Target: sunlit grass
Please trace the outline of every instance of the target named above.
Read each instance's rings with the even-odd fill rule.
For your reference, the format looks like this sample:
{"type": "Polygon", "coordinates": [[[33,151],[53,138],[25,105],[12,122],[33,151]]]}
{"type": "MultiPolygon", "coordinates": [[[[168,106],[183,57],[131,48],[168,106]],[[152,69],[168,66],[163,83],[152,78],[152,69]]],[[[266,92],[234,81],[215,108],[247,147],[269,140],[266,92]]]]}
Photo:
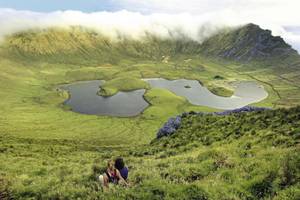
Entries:
{"type": "MultiPolygon", "coordinates": [[[[196,111],[212,112],[216,109],[191,105],[186,99],[164,89],[152,89],[140,79],[159,77],[169,79],[185,78],[198,80],[206,86],[213,85],[229,89],[233,81],[253,80],[264,86],[269,94],[268,98],[254,105],[276,108],[300,104],[300,89],[292,83],[280,78],[275,68],[266,68],[256,65],[250,67],[228,62],[218,61],[191,55],[171,56],[167,63],[163,62],[159,54],[153,54],[151,58],[135,55],[146,54],[151,46],[149,41],[145,46],[145,50],[128,55],[120,55],[115,51],[107,58],[108,53],[102,55],[90,52],[91,57],[100,56],[95,59],[84,58],[82,54],[41,56],[37,58],[16,54],[2,56],[0,62],[0,181],[4,180],[11,194],[17,199],[47,198],[76,199],[167,199],[257,199],[256,189],[266,182],[265,199],[296,199],[299,194],[299,183],[290,183],[286,186],[279,185],[286,176],[285,166],[292,172],[297,172],[291,175],[299,178],[297,155],[298,150],[293,142],[299,139],[299,118],[280,126],[256,127],[256,117],[249,114],[248,118],[230,117],[224,119],[224,124],[218,124],[214,127],[209,126],[216,118],[208,117],[203,121],[184,121],[186,129],[178,131],[181,135],[163,139],[156,144],[149,144],[155,137],[157,131],[167,119],[183,112],[196,111]],[[76,113],[64,108],[61,103],[68,97],[57,90],[59,85],[80,80],[107,80],[105,87],[112,90],[111,94],[121,90],[129,90],[139,88],[148,88],[144,98],[152,105],[138,117],[126,118],[86,115],[76,113]],[[107,194],[102,192],[95,178],[104,169],[107,159],[123,156],[130,169],[130,180],[132,187],[128,189],[118,188],[107,194]],[[224,127],[231,127],[227,131],[235,135],[229,138],[222,138],[225,132],[224,127]],[[238,123],[252,118],[253,122],[243,126],[238,123]],[[288,164],[285,158],[289,155],[292,163],[288,164]],[[216,75],[225,77],[221,80],[215,80],[216,75]],[[274,179],[270,176],[277,173],[274,179]]],[[[283,110],[281,114],[265,119],[267,120],[285,119],[288,112],[283,110]]],[[[21,41],[14,41],[21,47],[31,52],[34,48],[23,46],[21,41]]],[[[55,45],[63,50],[70,47],[61,46],[59,40],[55,45]]],[[[291,78],[296,85],[300,82],[298,77],[291,78]]],[[[293,77],[293,72],[288,71],[286,77],[293,77]]],[[[52,54],[56,48],[45,49],[52,54]]],[[[40,33],[40,41],[44,38],[44,33],[40,33]]],[[[87,42],[83,46],[94,45],[87,42]]],[[[83,41],[90,40],[79,36],[83,41]]],[[[44,51],[42,46],[38,51],[44,51]]],[[[163,51],[166,55],[171,52],[163,51]]]]}

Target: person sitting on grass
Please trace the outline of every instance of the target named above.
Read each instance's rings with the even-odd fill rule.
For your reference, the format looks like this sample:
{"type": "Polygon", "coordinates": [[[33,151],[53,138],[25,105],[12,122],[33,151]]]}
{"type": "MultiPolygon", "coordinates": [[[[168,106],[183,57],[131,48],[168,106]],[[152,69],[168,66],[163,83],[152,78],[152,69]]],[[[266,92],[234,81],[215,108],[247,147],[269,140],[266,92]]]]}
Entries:
{"type": "Polygon", "coordinates": [[[119,183],[123,185],[127,186],[128,184],[121,175],[119,170],[115,168],[115,162],[113,160],[109,160],[107,164],[107,168],[106,172],[102,175],[99,176],[99,178],[101,185],[103,188],[103,190],[105,190],[109,189],[109,183],[115,184],[119,184],[119,183]]]}
{"type": "Polygon", "coordinates": [[[120,174],[125,181],[127,182],[128,176],[128,169],[125,165],[123,158],[120,157],[116,159],[115,162],[115,167],[120,173],[120,174]]]}

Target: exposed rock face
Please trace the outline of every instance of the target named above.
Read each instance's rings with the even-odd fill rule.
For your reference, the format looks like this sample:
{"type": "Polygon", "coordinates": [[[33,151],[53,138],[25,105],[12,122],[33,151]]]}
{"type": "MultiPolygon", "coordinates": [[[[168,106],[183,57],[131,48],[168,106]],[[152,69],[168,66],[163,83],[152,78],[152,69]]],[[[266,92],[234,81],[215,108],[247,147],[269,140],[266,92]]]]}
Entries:
{"type": "Polygon", "coordinates": [[[203,42],[201,49],[201,52],[207,55],[214,56],[218,56],[223,58],[232,59],[238,61],[266,60],[275,58],[278,59],[285,59],[291,56],[299,56],[296,50],[295,50],[280,37],[278,36],[273,36],[270,30],[265,30],[261,29],[258,25],[252,24],[248,24],[244,26],[237,29],[232,30],[228,30],[215,35],[203,42]]]}

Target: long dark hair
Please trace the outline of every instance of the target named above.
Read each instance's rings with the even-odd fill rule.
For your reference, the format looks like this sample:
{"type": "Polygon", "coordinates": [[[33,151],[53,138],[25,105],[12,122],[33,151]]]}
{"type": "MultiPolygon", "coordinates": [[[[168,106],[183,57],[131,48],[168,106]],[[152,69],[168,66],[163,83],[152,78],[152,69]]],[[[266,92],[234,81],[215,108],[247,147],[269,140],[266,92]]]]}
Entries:
{"type": "Polygon", "coordinates": [[[123,169],[125,165],[124,162],[123,158],[120,157],[116,159],[115,162],[115,168],[119,170],[123,169]]]}

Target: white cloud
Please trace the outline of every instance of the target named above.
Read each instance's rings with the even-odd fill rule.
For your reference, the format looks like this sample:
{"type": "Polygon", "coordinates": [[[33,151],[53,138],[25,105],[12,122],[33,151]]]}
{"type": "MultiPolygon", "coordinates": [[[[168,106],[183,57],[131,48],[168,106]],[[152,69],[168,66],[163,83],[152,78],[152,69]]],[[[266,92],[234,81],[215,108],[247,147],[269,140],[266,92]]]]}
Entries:
{"type": "Polygon", "coordinates": [[[113,0],[117,2],[122,5],[125,9],[133,11],[144,11],[150,13],[160,12],[167,13],[178,13],[187,12],[196,15],[201,15],[205,13],[219,13],[225,11],[229,11],[234,13],[243,18],[246,17],[252,20],[256,20],[260,18],[260,20],[266,20],[273,23],[278,21],[281,25],[293,23],[299,23],[300,14],[297,16],[298,11],[300,6],[300,0],[113,0]]]}
{"type": "Polygon", "coordinates": [[[112,37],[122,34],[135,38],[140,38],[147,31],[162,37],[170,37],[170,35],[183,34],[195,40],[200,41],[220,28],[224,26],[231,26],[245,24],[251,22],[258,24],[263,28],[271,29],[274,35],[279,35],[289,42],[295,47],[300,47],[300,38],[299,33],[282,28],[288,26],[300,27],[300,14],[297,14],[300,7],[300,0],[221,0],[217,1],[211,0],[143,0],[112,0],[117,3],[123,6],[126,10],[115,12],[104,12],[84,13],[80,11],[60,11],[48,13],[42,13],[27,11],[20,11],[9,9],[0,9],[0,38],[11,33],[28,29],[28,28],[58,26],[79,25],[88,26],[112,37]]]}
{"type": "Polygon", "coordinates": [[[300,37],[299,33],[285,30],[283,27],[288,26],[296,26],[300,27],[300,16],[299,12],[300,4],[300,0],[114,0],[121,4],[126,9],[134,11],[139,11],[147,13],[159,12],[166,13],[180,13],[184,12],[189,13],[195,16],[204,16],[209,17],[211,21],[229,25],[236,25],[251,22],[258,24],[264,28],[272,30],[274,35],[280,35],[287,41],[291,43],[300,50],[300,37]]]}
{"type": "Polygon", "coordinates": [[[102,12],[86,13],[79,11],[60,11],[49,13],[42,13],[27,11],[20,11],[9,9],[0,9],[0,33],[0,37],[16,32],[32,28],[43,28],[55,26],[65,26],[80,25],[95,29],[102,33],[112,37],[122,34],[126,36],[138,39],[145,35],[146,31],[161,37],[169,37],[183,34],[195,40],[200,41],[223,25],[220,23],[212,23],[208,17],[202,16],[194,16],[190,14],[156,14],[146,15],[136,12],[130,12],[125,10],[116,12],[102,12]]]}

